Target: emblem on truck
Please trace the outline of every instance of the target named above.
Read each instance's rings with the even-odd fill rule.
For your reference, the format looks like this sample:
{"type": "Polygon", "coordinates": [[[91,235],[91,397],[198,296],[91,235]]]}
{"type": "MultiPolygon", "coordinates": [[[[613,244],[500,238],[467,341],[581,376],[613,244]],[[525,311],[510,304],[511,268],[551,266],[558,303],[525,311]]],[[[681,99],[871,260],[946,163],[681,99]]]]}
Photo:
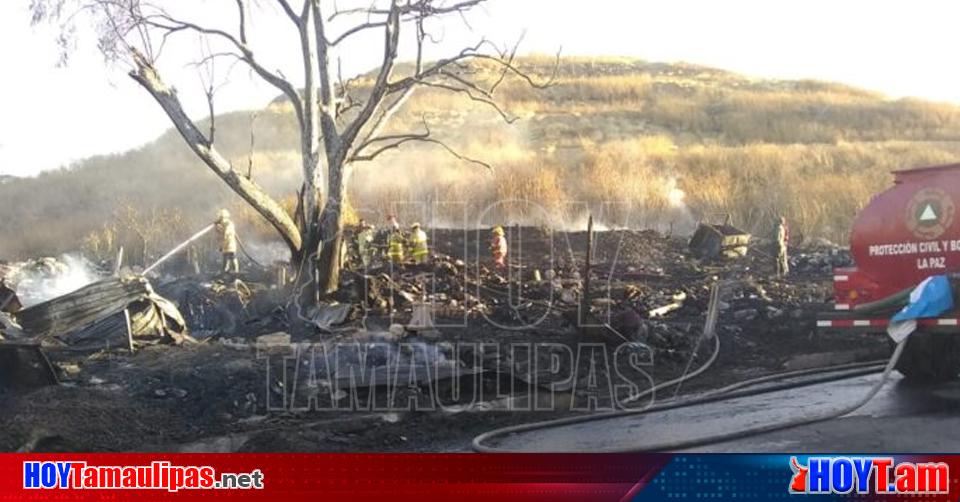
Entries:
{"type": "Polygon", "coordinates": [[[943,234],[953,222],[956,208],[952,199],[945,191],[935,188],[924,188],[916,193],[907,205],[906,223],[909,230],[917,237],[923,239],[935,239],[943,234]]]}

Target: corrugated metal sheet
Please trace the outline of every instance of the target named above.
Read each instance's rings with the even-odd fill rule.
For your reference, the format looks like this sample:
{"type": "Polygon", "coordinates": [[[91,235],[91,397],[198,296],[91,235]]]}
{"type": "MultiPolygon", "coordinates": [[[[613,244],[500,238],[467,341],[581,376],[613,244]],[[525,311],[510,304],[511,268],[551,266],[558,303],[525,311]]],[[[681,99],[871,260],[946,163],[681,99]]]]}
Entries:
{"type": "Polygon", "coordinates": [[[46,340],[54,337],[72,345],[83,345],[88,343],[121,342],[126,340],[126,321],[123,314],[124,310],[129,310],[134,341],[140,343],[167,341],[178,343],[191,339],[187,334],[186,324],[175,305],[155,293],[147,280],[140,275],[121,278],[110,278],[89,285],[74,292],[22,310],[15,315],[22,328],[36,340],[46,340]]]}

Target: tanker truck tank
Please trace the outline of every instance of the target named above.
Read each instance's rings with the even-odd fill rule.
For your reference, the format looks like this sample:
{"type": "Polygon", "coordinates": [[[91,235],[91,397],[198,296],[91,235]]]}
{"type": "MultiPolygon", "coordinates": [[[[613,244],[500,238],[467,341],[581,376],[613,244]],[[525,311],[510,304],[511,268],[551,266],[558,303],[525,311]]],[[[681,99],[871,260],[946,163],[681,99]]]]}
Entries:
{"type": "Polygon", "coordinates": [[[850,232],[850,248],[856,267],[835,270],[835,300],[838,305],[854,308],[858,305],[880,300],[919,283],[929,276],[960,271],[960,220],[957,216],[957,204],[960,200],[960,164],[955,164],[894,172],[894,186],[875,196],[856,218],[850,232]]]}
{"type": "MultiPolygon", "coordinates": [[[[957,211],[960,200],[960,163],[898,171],[894,172],[894,186],[876,195],[856,217],[850,232],[850,249],[856,266],[834,269],[834,312],[819,317],[818,330],[851,330],[871,332],[885,332],[890,317],[898,310],[913,287],[932,275],[950,275],[960,273],[960,216],[957,211]]],[[[956,377],[960,369],[960,312],[952,311],[936,319],[920,319],[917,333],[912,334],[897,368],[911,379],[938,380],[956,377]]]]}

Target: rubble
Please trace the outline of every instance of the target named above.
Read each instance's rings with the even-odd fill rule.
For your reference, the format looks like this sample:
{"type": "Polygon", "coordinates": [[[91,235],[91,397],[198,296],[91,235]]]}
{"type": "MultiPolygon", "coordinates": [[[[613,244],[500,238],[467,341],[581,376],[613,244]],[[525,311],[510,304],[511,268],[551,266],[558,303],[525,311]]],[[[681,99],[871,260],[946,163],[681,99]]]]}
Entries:
{"type": "Polygon", "coordinates": [[[10,314],[4,312],[0,312],[0,341],[24,339],[27,337],[20,326],[10,314]]]}
{"type": "Polygon", "coordinates": [[[308,316],[314,326],[324,332],[330,333],[335,326],[343,324],[351,313],[353,308],[351,304],[342,304],[334,302],[332,303],[319,305],[313,308],[308,316]]]}
{"type": "MultiPolygon", "coordinates": [[[[660,382],[673,378],[705,358],[700,342],[712,287],[723,283],[722,301],[716,302],[717,334],[734,357],[721,357],[711,371],[716,378],[688,384],[707,386],[778,369],[797,353],[830,351],[832,340],[811,341],[812,315],[830,297],[831,267],[850,259],[845,249],[823,245],[791,250],[795,269],[786,280],[773,278],[773,259],[752,251],[734,260],[699,259],[692,255],[688,240],[649,231],[597,232],[587,296],[585,263],[586,232],[552,233],[543,229],[524,228],[523,258],[504,271],[489,266],[489,257],[470,253],[486,249],[487,232],[436,230],[431,236],[436,247],[428,264],[344,271],[341,292],[314,307],[297,310],[289,289],[275,284],[274,275],[245,270],[241,280],[195,275],[157,282],[156,294],[143,278],[106,279],[68,296],[25,309],[13,317],[0,315],[0,331],[13,332],[15,321],[22,322],[27,339],[41,340],[65,383],[57,397],[82,410],[110,399],[124,399],[117,408],[142,413],[164,410],[176,419],[152,420],[139,417],[124,424],[150,423],[185,442],[196,441],[200,430],[209,437],[253,431],[285,424],[294,429],[318,416],[307,412],[269,413],[268,407],[291,401],[349,410],[357,399],[389,395],[378,388],[393,383],[399,402],[423,401],[426,386],[446,386],[463,377],[485,388],[511,389],[506,394],[471,405],[469,410],[498,409],[520,388],[546,387],[573,395],[581,387],[564,349],[582,341],[629,347],[628,356],[650,363],[650,378],[660,382]],[[558,371],[532,372],[528,360],[504,350],[498,354],[460,353],[450,348],[462,341],[502,347],[546,342],[555,348],[541,356],[560,361],[558,371]],[[128,309],[137,346],[157,341],[176,342],[176,334],[202,340],[175,349],[162,345],[145,347],[129,357],[124,351],[82,358],[73,355],[76,347],[126,346],[124,309],[128,309]],[[317,379],[304,379],[294,388],[278,379],[284,373],[313,372],[317,379]],[[358,348],[309,357],[311,348],[340,344],[358,348]],[[587,309],[586,323],[577,316],[581,305],[587,309]],[[162,326],[164,336],[145,333],[162,326]],[[498,371],[516,371],[511,381],[498,371]]],[[[460,404],[452,401],[445,412],[420,416],[432,434],[436,420],[456,420],[446,427],[465,433],[471,426],[486,426],[485,417],[474,422],[469,413],[446,413],[460,404]]],[[[132,434],[128,442],[109,443],[111,448],[122,449],[141,444],[132,434]]],[[[358,439],[337,436],[337,440],[354,447],[358,439]]],[[[382,442],[375,430],[360,433],[382,442]]],[[[751,246],[763,246],[764,239],[750,239],[751,246]]],[[[404,428],[411,437],[427,434],[404,428]]],[[[22,420],[44,420],[33,415],[22,420]]]]}
{"type": "Polygon", "coordinates": [[[291,342],[291,335],[283,332],[274,333],[258,336],[255,341],[256,345],[259,349],[268,350],[275,347],[288,347],[291,342]]]}
{"type": "Polygon", "coordinates": [[[650,318],[660,317],[679,309],[683,306],[683,301],[687,298],[687,294],[684,291],[676,294],[671,297],[671,302],[648,311],[647,316],[650,318]]]}
{"type": "Polygon", "coordinates": [[[797,253],[790,257],[790,265],[793,270],[808,273],[817,273],[832,274],[834,268],[853,266],[853,261],[848,249],[842,248],[832,245],[828,246],[822,243],[819,246],[805,249],[797,253]]]}
{"type": "MultiPolygon", "coordinates": [[[[593,321],[608,320],[607,328],[580,330],[582,335],[614,343],[648,341],[661,351],[679,354],[689,350],[699,333],[690,327],[702,325],[711,286],[722,279],[728,285],[718,307],[721,324],[729,326],[728,333],[747,325],[752,329],[782,329],[775,321],[785,318],[801,322],[814,311],[808,307],[829,297],[828,284],[803,283],[802,287],[772,278],[773,260],[762,253],[751,255],[738,248],[751,244],[761,247],[765,242],[727,224],[707,225],[705,232],[718,238],[700,237],[700,241],[741,259],[717,264],[711,259],[690,256],[698,238],[688,241],[647,231],[600,232],[596,237],[595,264],[590,276],[599,292],[592,294],[587,308],[593,321]]],[[[320,335],[349,334],[363,338],[377,331],[358,331],[360,318],[399,317],[401,325],[390,327],[394,341],[413,334],[431,342],[443,339],[443,330],[436,329],[437,319],[493,319],[497,324],[530,326],[526,333],[558,334],[579,326],[576,312],[581,303],[585,278],[582,273],[585,232],[564,234],[559,241],[541,229],[524,229],[526,257],[523,266],[510,275],[489,268],[482,258],[476,266],[467,266],[467,261],[453,254],[473,247],[471,232],[448,231],[434,236],[437,245],[431,263],[394,270],[382,268],[348,274],[346,293],[338,296],[339,303],[327,303],[310,310],[307,316],[320,335]],[[553,246],[558,242],[566,245],[567,251],[553,246]]],[[[832,268],[849,262],[849,255],[841,248],[824,243],[792,253],[797,275],[829,277],[832,268]]]]}
{"type": "Polygon", "coordinates": [[[252,332],[261,333],[286,327],[286,315],[282,310],[287,298],[282,290],[274,289],[265,283],[246,282],[238,279],[228,281],[219,279],[207,280],[204,276],[182,278],[161,284],[158,288],[158,293],[174,302],[182,313],[188,329],[198,338],[223,337],[252,332]]]}
{"type": "Polygon", "coordinates": [[[693,255],[699,259],[738,258],[746,256],[751,236],[750,234],[731,225],[729,215],[726,222],[721,224],[700,223],[690,240],[689,247],[693,255]]]}
{"type": "Polygon", "coordinates": [[[6,284],[6,280],[0,276],[0,313],[4,313],[11,314],[21,310],[23,306],[18,296],[14,290],[6,284]]]}
{"type": "Polygon", "coordinates": [[[38,344],[28,343],[8,343],[0,343],[0,394],[7,392],[23,392],[59,383],[52,365],[40,348],[38,344]]]}

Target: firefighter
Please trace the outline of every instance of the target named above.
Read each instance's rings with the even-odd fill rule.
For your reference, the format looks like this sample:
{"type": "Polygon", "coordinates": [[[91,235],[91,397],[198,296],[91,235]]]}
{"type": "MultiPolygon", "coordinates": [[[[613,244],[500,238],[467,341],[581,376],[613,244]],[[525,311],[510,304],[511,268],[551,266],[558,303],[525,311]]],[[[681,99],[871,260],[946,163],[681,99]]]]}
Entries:
{"type": "Polygon", "coordinates": [[[789,270],[788,251],[789,237],[789,230],[786,218],[782,216],[779,219],[776,230],[776,271],[777,277],[783,278],[788,274],[789,270]]]}
{"type": "Polygon", "coordinates": [[[395,216],[391,214],[387,216],[386,225],[380,230],[375,233],[374,243],[379,253],[381,253],[384,259],[389,260],[388,250],[389,248],[389,238],[392,233],[400,229],[399,224],[395,216]]]}
{"type": "Polygon", "coordinates": [[[393,264],[398,265],[402,265],[404,258],[404,254],[405,238],[402,232],[398,226],[394,226],[391,230],[387,238],[387,259],[393,264]]]}
{"type": "Polygon", "coordinates": [[[359,225],[359,231],[356,237],[358,253],[365,269],[369,268],[373,260],[375,249],[375,230],[373,226],[365,222],[365,220],[360,220],[359,225]]]}
{"type": "Polygon", "coordinates": [[[222,272],[227,273],[239,273],[239,262],[236,255],[237,251],[237,235],[235,226],[230,217],[230,212],[226,209],[221,209],[218,213],[217,219],[215,223],[218,233],[220,242],[220,251],[222,255],[222,272]]]}
{"type": "Polygon", "coordinates": [[[410,253],[412,258],[415,263],[420,264],[425,263],[429,254],[428,238],[426,232],[422,230],[420,223],[414,223],[411,227],[411,233],[409,237],[408,242],[410,249],[410,253]]]}
{"type": "Polygon", "coordinates": [[[490,248],[495,266],[498,268],[505,268],[508,249],[507,241],[505,237],[505,233],[502,227],[496,226],[492,231],[492,238],[490,248]]]}

